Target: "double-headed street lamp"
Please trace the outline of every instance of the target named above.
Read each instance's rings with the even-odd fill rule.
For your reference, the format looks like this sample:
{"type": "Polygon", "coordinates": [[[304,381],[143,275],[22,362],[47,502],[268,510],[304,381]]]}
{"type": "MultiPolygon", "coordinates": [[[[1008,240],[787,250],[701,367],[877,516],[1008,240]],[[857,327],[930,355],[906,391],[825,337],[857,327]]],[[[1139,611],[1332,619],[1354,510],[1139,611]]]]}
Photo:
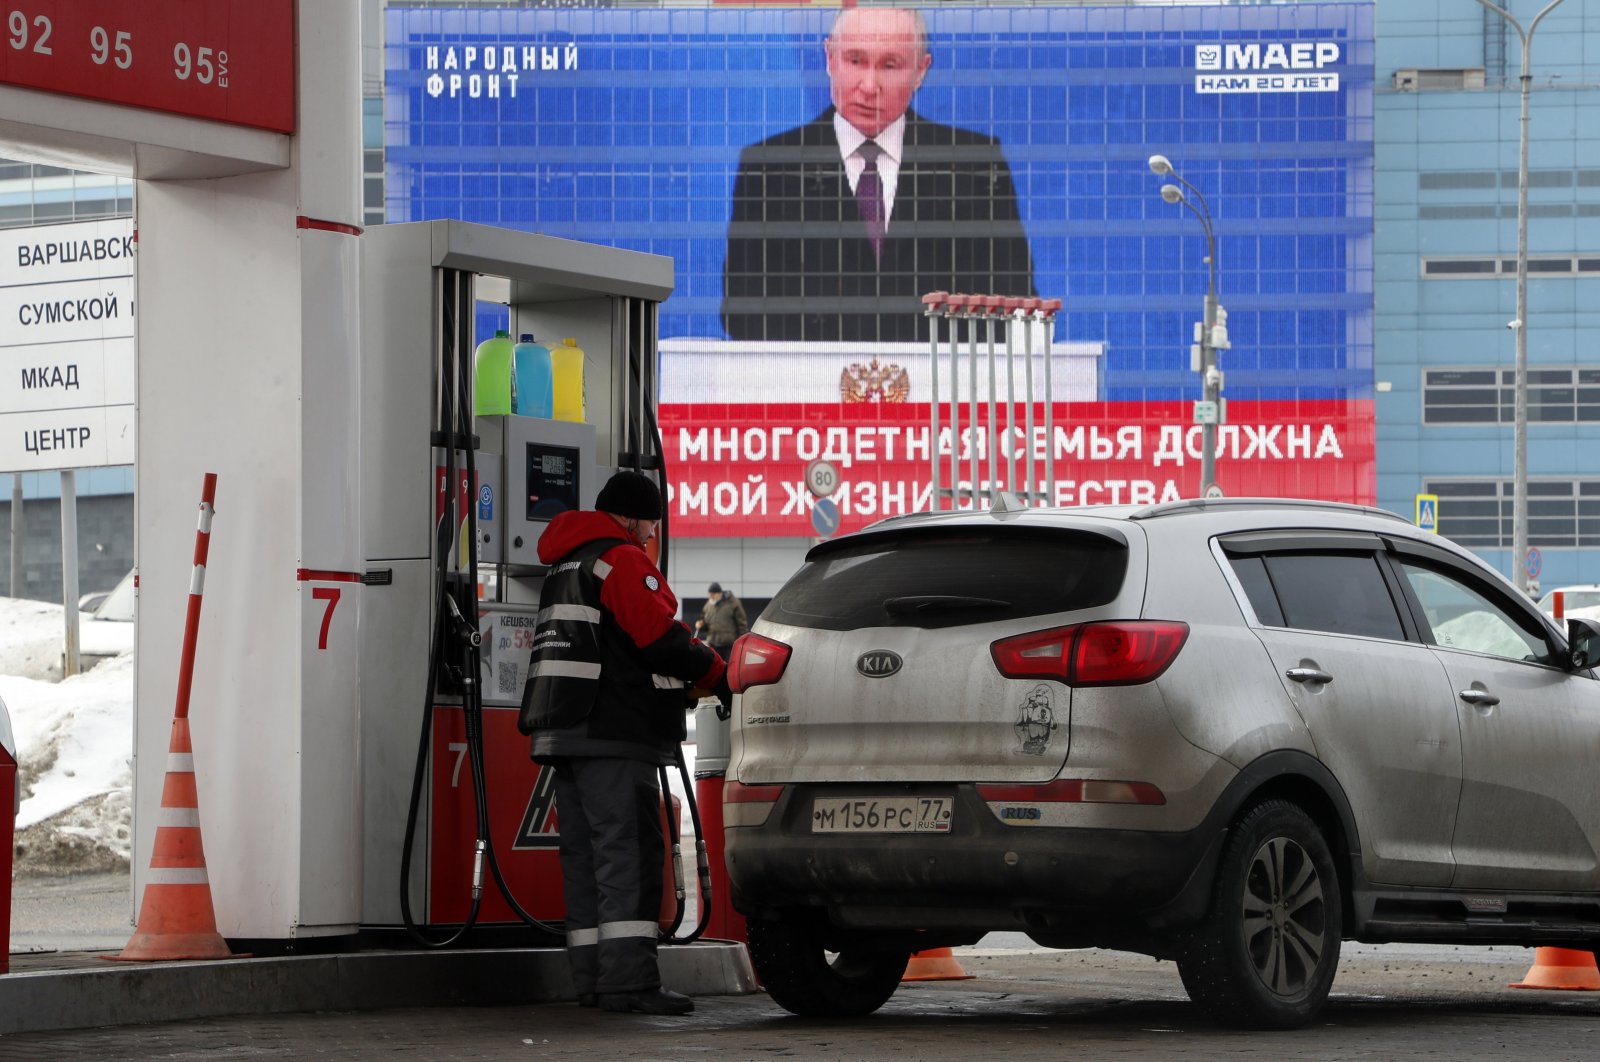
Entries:
{"type": "Polygon", "coordinates": [[[1230,347],[1226,331],[1226,313],[1219,304],[1216,289],[1216,248],[1212,219],[1207,202],[1199,190],[1176,173],[1168,159],[1160,154],[1151,156],[1148,165],[1156,176],[1169,176],[1189,191],[1189,197],[1175,184],[1164,184],[1159,192],[1167,203],[1185,205],[1201,220],[1207,244],[1208,288],[1204,305],[1204,319],[1196,328],[1196,342],[1192,349],[1192,367],[1201,374],[1202,400],[1195,405],[1194,418],[1202,427],[1201,495],[1205,497],[1222,496],[1216,482],[1217,425],[1224,419],[1222,402],[1223,376],[1217,364],[1217,351],[1230,347]]]}
{"type": "Polygon", "coordinates": [[[1521,39],[1519,150],[1518,190],[1516,306],[1515,317],[1507,326],[1515,332],[1513,513],[1512,576],[1515,586],[1526,592],[1528,588],[1527,420],[1527,354],[1528,312],[1527,301],[1529,146],[1531,71],[1531,38],[1539,24],[1562,0],[1553,0],[1536,15],[1526,29],[1505,9],[1487,0],[1477,0],[1481,5],[1499,15],[1516,29],[1521,39]]]}

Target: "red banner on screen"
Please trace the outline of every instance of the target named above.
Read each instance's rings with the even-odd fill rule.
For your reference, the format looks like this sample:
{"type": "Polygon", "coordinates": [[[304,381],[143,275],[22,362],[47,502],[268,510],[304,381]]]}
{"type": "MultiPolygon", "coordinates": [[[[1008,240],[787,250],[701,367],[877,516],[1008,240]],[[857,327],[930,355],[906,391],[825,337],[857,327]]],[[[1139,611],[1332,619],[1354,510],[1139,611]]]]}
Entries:
{"type": "Polygon", "coordinates": [[[295,129],[295,0],[34,0],[6,5],[5,46],[0,47],[0,83],[288,133],[295,129]]]}
{"type": "MultiPolygon", "coordinates": [[[[932,509],[933,470],[929,454],[930,412],[927,403],[765,404],[670,404],[660,407],[660,423],[667,455],[672,535],[687,537],[813,537],[810,496],[803,473],[812,459],[830,460],[840,471],[841,487],[831,496],[840,509],[842,531],[853,530],[885,517],[932,509]]],[[[1061,403],[1054,409],[1054,487],[1046,484],[1044,407],[1034,407],[1033,483],[1058,504],[1145,504],[1199,495],[1201,427],[1192,424],[1191,402],[1061,403]]],[[[1218,428],[1217,483],[1227,495],[1299,497],[1375,505],[1374,411],[1371,399],[1342,400],[1229,402],[1226,424],[1218,428]]],[[[959,436],[958,481],[964,491],[973,483],[970,440],[977,445],[977,484],[1025,489],[1028,480],[1025,409],[1018,405],[1009,448],[1004,404],[995,417],[1001,431],[992,466],[987,443],[987,409],[979,407],[979,432],[970,432],[964,411],[959,436]]],[[[950,424],[942,408],[940,481],[950,486],[950,424]]]]}

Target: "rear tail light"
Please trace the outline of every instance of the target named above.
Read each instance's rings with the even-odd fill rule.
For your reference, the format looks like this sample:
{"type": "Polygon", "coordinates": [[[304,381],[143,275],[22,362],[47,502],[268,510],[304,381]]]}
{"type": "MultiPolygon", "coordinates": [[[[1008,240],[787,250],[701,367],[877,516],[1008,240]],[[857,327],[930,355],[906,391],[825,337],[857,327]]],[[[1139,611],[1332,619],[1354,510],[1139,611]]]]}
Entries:
{"type": "Polygon", "coordinates": [[[787,645],[754,633],[747,633],[737,640],[731,650],[728,679],[731,691],[741,693],[755,686],[775,683],[781,678],[791,654],[791,648],[787,645]]]}
{"type": "Polygon", "coordinates": [[[764,825],[785,789],[783,784],[748,785],[732,780],[725,780],[723,788],[723,828],[758,827],[764,825]]]}
{"type": "Polygon", "coordinates": [[[993,642],[990,652],[1001,675],[1014,679],[1050,678],[1075,687],[1127,685],[1152,681],[1168,668],[1186,641],[1189,625],[1178,621],[1114,621],[1088,623],[1048,629],[993,642]]]}
{"type": "Polygon", "coordinates": [[[775,803],[781,796],[785,787],[783,784],[750,785],[726,779],[723,788],[723,803],[775,803]]]}
{"type": "Polygon", "coordinates": [[[981,799],[987,802],[1042,803],[1122,803],[1148,805],[1163,805],[1167,802],[1159,787],[1147,782],[1106,780],[1062,779],[1041,785],[995,784],[978,784],[976,788],[981,799]]]}

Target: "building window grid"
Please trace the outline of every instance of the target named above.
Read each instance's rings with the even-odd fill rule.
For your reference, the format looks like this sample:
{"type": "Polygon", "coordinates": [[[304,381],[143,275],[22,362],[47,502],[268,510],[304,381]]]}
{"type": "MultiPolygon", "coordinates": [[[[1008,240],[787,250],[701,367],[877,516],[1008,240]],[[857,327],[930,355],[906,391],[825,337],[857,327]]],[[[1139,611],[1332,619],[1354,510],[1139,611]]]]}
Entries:
{"type": "MultiPolygon", "coordinates": [[[[1438,532],[1458,544],[1471,549],[1507,549],[1513,545],[1514,483],[1510,478],[1481,480],[1426,480],[1422,490],[1438,496],[1438,532]]],[[[1600,479],[1533,480],[1528,483],[1528,544],[1543,549],[1572,549],[1600,547],[1600,479]]]]}
{"type": "MultiPolygon", "coordinates": [[[[1515,257],[1479,255],[1475,256],[1427,256],[1420,259],[1419,271],[1422,278],[1429,280],[1491,279],[1516,275],[1517,262],[1515,257]]],[[[1541,278],[1557,278],[1600,277],[1600,257],[1593,252],[1579,252],[1574,254],[1552,255],[1529,255],[1528,272],[1541,278]]]]}
{"type": "MultiPolygon", "coordinates": [[[[1479,366],[1426,368],[1423,381],[1423,422],[1425,426],[1464,425],[1500,425],[1514,423],[1514,370],[1479,366]]],[[[1600,424],[1600,368],[1577,366],[1537,366],[1528,371],[1528,422],[1538,424],[1600,424]]]]}
{"type": "Polygon", "coordinates": [[[0,160],[0,229],[31,227],[36,225],[131,216],[133,188],[131,180],[77,172],[55,166],[0,160]]]}

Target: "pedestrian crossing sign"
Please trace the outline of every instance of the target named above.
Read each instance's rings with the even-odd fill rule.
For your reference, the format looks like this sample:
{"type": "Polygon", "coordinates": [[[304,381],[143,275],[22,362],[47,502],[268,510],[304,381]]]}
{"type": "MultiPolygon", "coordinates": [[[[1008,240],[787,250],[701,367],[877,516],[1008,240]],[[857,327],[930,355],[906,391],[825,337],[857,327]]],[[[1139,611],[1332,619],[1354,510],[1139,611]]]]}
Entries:
{"type": "Polygon", "coordinates": [[[1438,533],[1438,495],[1420,493],[1415,495],[1415,523],[1421,530],[1431,533],[1438,533]]]}

